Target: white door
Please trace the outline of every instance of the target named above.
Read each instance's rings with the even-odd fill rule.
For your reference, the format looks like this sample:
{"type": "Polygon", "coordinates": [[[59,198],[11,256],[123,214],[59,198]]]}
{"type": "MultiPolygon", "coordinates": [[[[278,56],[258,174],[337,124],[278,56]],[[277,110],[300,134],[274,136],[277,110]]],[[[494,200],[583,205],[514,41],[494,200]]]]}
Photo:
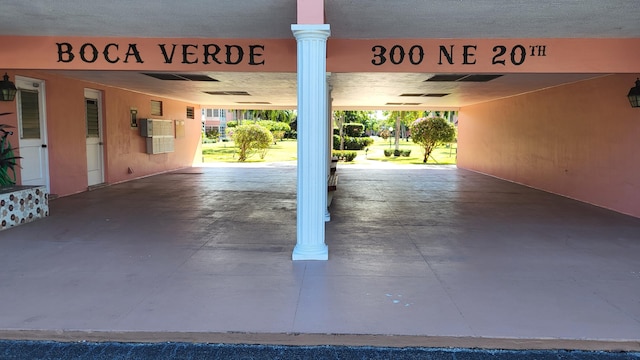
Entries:
{"type": "Polygon", "coordinates": [[[100,91],[89,89],[85,89],[85,102],[86,146],[88,177],[88,186],[98,185],[104,183],[103,150],[102,121],[102,99],[100,91]]]}
{"type": "Polygon", "coordinates": [[[46,185],[48,191],[50,191],[49,181],[46,121],[45,102],[45,81],[16,76],[17,97],[17,109],[19,132],[19,155],[23,158],[20,160],[21,172],[21,185],[46,185]]]}

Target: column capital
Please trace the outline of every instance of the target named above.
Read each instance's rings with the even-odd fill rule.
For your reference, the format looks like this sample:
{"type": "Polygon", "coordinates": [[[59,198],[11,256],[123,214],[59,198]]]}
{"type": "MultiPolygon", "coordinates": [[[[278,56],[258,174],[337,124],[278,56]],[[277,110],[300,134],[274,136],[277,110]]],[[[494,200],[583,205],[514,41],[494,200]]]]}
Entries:
{"type": "Polygon", "coordinates": [[[292,24],[291,29],[296,39],[327,39],[331,33],[329,24],[292,24]]]}

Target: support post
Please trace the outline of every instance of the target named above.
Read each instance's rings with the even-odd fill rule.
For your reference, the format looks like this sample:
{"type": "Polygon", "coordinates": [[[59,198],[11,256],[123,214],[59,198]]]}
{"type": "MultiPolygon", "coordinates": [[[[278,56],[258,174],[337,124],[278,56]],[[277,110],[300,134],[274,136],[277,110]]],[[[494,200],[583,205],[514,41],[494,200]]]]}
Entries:
{"type": "Polygon", "coordinates": [[[292,31],[297,40],[298,118],[298,155],[297,178],[297,242],[292,255],[292,260],[328,260],[328,248],[325,242],[325,219],[327,188],[326,155],[327,84],[326,77],[326,41],[330,34],[330,26],[326,24],[292,24],[292,31]]]}

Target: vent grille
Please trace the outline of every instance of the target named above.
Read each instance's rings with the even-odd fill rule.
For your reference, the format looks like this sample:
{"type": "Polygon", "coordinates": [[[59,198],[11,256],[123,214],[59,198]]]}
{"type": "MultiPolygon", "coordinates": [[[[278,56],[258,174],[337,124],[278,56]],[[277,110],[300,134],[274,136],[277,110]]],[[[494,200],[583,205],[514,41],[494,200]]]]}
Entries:
{"type": "Polygon", "coordinates": [[[250,96],[249,92],[243,91],[205,91],[204,93],[211,95],[228,96],[250,96]]]}
{"type": "Polygon", "coordinates": [[[162,101],[152,100],[151,101],[151,115],[156,116],[162,116],[163,114],[163,106],[162,101]]]}
{"type": "Polygon", "coordinates": [[[452,74],[438,74],[424,81],[450,82],[458,81],[463,78],[468,75],[452,74]]]}
{"type": "Polygon", "coordinates": [[[438,74],[424,81],[427,82],[488,82],[504,75],[486,74],[468,74],[464,75],[460,74],[438,74]]]}
{"type": "Polygon", "coordinates": [[[405,94],[401,94],[398,96],[405,97],[443,97],[451,94],[447,93],[403,93],[405,94]]]}
{"type": "Polygon", "coordinates": [[[503,75],[470,75],[466,77],[459,80],[459,81],[470,82],[487,82],[493,80],[502,76],[503,75]]]}
{"type": "Polygon", "coordinates": [[[193,119],[195,118],[194,111],[194,107],[187,106],[186,109],[186,117],[189,119],[193,119]]]}
{"type": "Polygon", "coordinates": [[[413,106],[421,105],[421,103],[407,103],[409,102],[401,103],[389,102],[384,105],[395,106],[400,106],[404,105],[413,106]]]}
{"type": "Polygon", "coordinates": [[[141,73],[144,75],[152,77],[160,80],[175,81],[201,81],[214,82],[218,82],[219,80],[212,78],[207,75],[195,74],[187,74],[165,73],[141,73]]]}

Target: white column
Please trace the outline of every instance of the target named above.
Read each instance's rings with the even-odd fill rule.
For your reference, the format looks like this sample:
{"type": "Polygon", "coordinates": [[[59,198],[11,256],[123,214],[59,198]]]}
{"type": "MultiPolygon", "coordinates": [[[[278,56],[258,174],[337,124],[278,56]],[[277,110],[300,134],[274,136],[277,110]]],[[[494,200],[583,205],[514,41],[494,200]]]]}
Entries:
{"type": "Polygon", "coordinates": [[[298,118],[297,214],[297,242],[292,255],[292,260],[328,260],[328,248],[325,243],[325,219],[327,188],[326,152],[327,86],[326,77],[326,41],[330,34],[330,26],[326,24],[292,24],[292,31],[297,40],[298,118]]]}

